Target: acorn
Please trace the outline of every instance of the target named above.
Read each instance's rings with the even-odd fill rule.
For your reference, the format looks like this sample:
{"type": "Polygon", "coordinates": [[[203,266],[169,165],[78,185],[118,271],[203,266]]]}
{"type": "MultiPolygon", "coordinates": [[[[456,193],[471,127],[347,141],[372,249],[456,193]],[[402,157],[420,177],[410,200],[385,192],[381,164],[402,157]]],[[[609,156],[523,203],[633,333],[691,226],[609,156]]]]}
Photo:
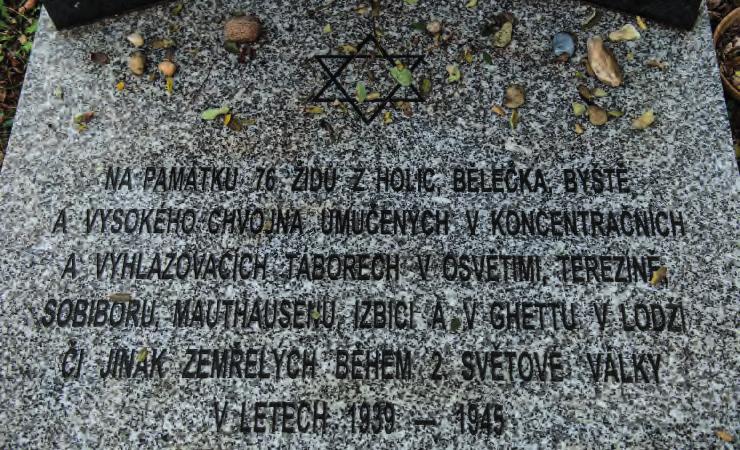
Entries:
{"type": "Polygon", "coordinates": [[[225,40],[238,43],[253,43],[258,40],[262,32],[262,23],[255,15],[248,15],[246,16],[240,16],[231,18],[225,23],[224,32],[225,40]]]}
{"type": "Polygon", "coordinates": [[[146,60],[146,56],[141,52],[138,51],[131,54],[128,61],[128,66],[132,73],[138,76],[143,74],[145,70],[146,60]]]}
{"type": "Polygon", "coordinates": [[[160,62],[158,66],[159,71],[166,77],[170,77],[174,75],[177,69],[176,64],[169,60],[165,60],[160,62]]]}

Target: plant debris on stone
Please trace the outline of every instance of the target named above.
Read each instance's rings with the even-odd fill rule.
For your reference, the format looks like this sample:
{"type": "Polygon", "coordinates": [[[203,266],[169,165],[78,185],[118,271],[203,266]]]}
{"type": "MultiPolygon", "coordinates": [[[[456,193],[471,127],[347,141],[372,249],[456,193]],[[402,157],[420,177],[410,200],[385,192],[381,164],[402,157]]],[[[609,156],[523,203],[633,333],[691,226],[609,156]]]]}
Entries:
{"type": "Polygon", "coordinates": [[[648,110],[640,116],[632,121],[632,129],[643,130],[649,127],[654,123],[655,119],[655,115],[653,110],[648,110]]]}
{"type": "Polygon", "coordinates": [[[641,36],[638,30],[631,24],[626,24],[618,30],[610,32],[608,36],[610,40],[615,42],[622,41],[630,41],[639,39],[641,36]]]}
{"type": "Polygon", "coordinates": [[[516,84],[512,84],[506,88],[503,104],[506,107],[510,109],[515,109],[521,107],[525,102],[525,92],[524,88],[520,85],[516,84]]]}
{"type": "Polygon", "coordinates": [[[110,63],[110,60],[107,54],[103,52],[91,52],[90,55],[90,60],[96,64],[105,65],[110,63]]]}
{"type": "Polygon", "coordinates": [[[219,116],[228,114],[230,111],[230,107],[226,106],[223,106],[219,108],[212,108],[204,110],[201,114],[201,118],[208,121],[214,120],[219,116]]]}
{"type": "Polygon", "coordinates": [[[590,68],[598,79],[608,85],[613,87],[617,87],[621,85],[623,81],[623,76],[622,71],[614,55],[610,49],[606,48],[602,38],[597,35],[588,39],[587,45],[588,57],[588,63],[590,68]]]}

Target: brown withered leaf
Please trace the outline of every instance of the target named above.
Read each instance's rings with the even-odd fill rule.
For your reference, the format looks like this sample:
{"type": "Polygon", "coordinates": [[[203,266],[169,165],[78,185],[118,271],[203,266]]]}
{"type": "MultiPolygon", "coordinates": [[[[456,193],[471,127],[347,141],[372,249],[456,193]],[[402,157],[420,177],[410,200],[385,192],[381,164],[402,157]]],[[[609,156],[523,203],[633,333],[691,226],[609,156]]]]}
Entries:
{"type": "Polygon", "coordinates": [[[90,60],[96,64],[105,65],[110,63],[110,60],[107,54],[103,52],[91,52],[90,55],[90,60]]]}
{"type": "Polygon", "coordinates": [[[654,271],[650,280],[650,284],[653,286],[657,286],[663,282],[667,279],[667,273],[668,271],[666,266],[662,266],[655,271],[654,271]]]}

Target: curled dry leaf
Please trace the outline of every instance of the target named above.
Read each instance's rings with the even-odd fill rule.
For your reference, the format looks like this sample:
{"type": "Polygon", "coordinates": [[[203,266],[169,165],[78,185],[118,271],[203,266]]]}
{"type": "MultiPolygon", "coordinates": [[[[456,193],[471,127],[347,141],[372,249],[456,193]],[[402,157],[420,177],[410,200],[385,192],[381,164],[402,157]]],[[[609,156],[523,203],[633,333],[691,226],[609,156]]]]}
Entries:
{"type": "Polygon", "coordinates": [[[503,101],[504,106],[511,109],[515,109],[521,107],[525,102],[525,92],[523,86],[516,84],[508,86],[505,92],[504,103],[503,101]]]}
{"type": "Polygon", "coordinates": [[[393,116],[391,111],[386,111],[383,116],[383,123],[386,125],[391,124],[393,121],[393,116]]]}
{"type": "Polygon", "coordinates": [[[653,287],[658,285],[667,279],[667,267],[662,266],[655,271],[654,271],[651,277],[650,283],[653,287]]]}
{"type": "Polygon", "coordinates": [[[583,134],[585,130],[581,124],[580,123],[576,123],[574,129],[575,133],[578,135],[579,135],[583,134]]]}
{"type": "Polygon", "coordinates": [[[636,21],[638,25],[639,28],[644,31],[648,29],[648,27],[644,19],[640,16],[636,16],[636,21]]]}
{"type": "Polygon", "coordinates": [[[594,96],[592,92],[586,85],[582,84],[581,83],[578,87],[578,92],[581,97],[582,98],[588,102],[589,102],[593,100],[594,96]]]}
{"type": "Polygon", "coordinates": [[[594,26],[600,20],[601,16],[601,12],[593,8],[589,8],[589,12],[586,18],[581,24],[581,28],[585,30],[590,28],[594,26]]]}
{"type": "Polygon", "coordinates": [[[639,117],[632,121],[632,129],[643,130],[649,127],[653,124],[655,119],[655,115],[652,110],[648,110],[639,117]]]}
{"type": "Polygon", "coordinates": [[[597,78],[604,83],[613,87],[617,87],[621,85],[623,81],[623,76],[622,71],[616,59],[611,51],[604,46],[603,39],[598,36],[590,37],[587,43],[588,57],[588,61],[592,70],[597,78]]]}
{"type": "Polygon", "coordinates": [[[507,115],[505,111],[501,106],[497,105],[493,105],[491,109],[491,111],[498,115],[502,117],[507,115]]]}
{"type": "Polygon", "coordinates": [[[598,106],[594,105],[590,105],[588,108],[588,114],[589,120],[593,125],[597,126],[601,126],[607,123],[608,117],[606,111],[598,106]]]}
{"type": "Polygon", "coordinates": [[[619,110],[611,110],[607,113],[610,117],[615,118],[619,118],[623,116],[624,114],[625,113],[619,110]]]}
{"type": "Polygon", "coordinates": [[[627,24],[618,30],[609,33],[609,39],[616,42],[619,41],[630,41],[639,39],[641,36],[638,30],[631,24],[627,24]]]}

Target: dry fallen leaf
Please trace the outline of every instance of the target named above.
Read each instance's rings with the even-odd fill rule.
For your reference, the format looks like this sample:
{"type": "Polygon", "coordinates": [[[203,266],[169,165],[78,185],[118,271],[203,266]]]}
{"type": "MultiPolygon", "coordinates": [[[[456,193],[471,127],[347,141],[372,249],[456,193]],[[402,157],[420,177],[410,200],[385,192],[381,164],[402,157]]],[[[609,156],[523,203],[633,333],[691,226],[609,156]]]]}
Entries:
{"type": "Polygon", "coordinates": [[[647,67],[656,68],[662,70],[666,70],[668,66],[667,65],[667,64],[659,60],[655,59],[651,59],[646,62],[647,67]]]}
{"type": "Polygon", "coordinates": [[[125,85],[124,81],[120,80],[115,86],[116,90],[120,92],[120,91],[124,90],[125,86],[125,85]]]}
{"type": "Polygon", "coordinates": [[[611,50],[605,47],[602,39],[598,35],[588,39],[587,45],[588,55],[588,62],[595,76],[604,83],[613,87],[617,87],[621,85],[623,81],[623,75],[619,65],[611,50]]]}
{"type": "Polygon", "coordinates": [[[586,113],[586,105],[583,104],[578,102],[573,102],[572,105],[572,109],[575,116],[579,117],[586,113]]]}
{"type": "Polygon", "coordinates": [[[166,90],[168,93],[172,93],[174,88],[174,79],[172,76],[168,76],[167,78],[166,76],[166,90]]]}
{"type": "Polygon", "coordinates": [[[579,94],[582,98],[588,102],[592,101],[594,96],[591,90],[585,85],[582,84],[578,86],[578,90],[579,94]]]}
{"type": "Polygon", "coordinates": [[[515,109],[521,107],[525,102],[525,91],[522,86],[517,84],[513,84],[506,88],[504,100],[503,105],[508,108],[515,109]]]}
{"type": "Polygon", "coordinates": [[[393,118],[392,113],[391,111],[386,111],[383,116],[383,122],[386,126],[387,125],[393,122],[393,118]]]}
{"type": "Polygon", "coordinates": [[[641,36],[638,30],[631,24],[627,24],[623,26],[623,27],[616,31],[611,32],[608,37],[612,41],[630,41],[639,39],[641,36]]]}
{"type": "Polygon", "coordinates": [[[585,130],[581,124],[580,123],[576,123],[575,126],[575,132],[578,136],[579,135],[583,134],[585,130]]]}
{"type": "Polygon", "coordinates": [[[636,19],[638,26],[643,31],[648,29],[647,25],[645,21],[641,16],[637,16],[636,19]]]}
{"type": "Polygon", "coordinates": [[[491,111],[498,115],[502,117],[506,115],[506,113],[505,111],[501,106],[497,105],[493,105],[491,109],[491,111]]]}
{"type": "Polygon", "coordinates": [[[664,266],[662,266],[655,271],[654,271],[650,280],[650,284],[654,286],[657,286],[667,278],[667,268],[664,266]]]}
{"type": "Polygon", "coordinates": [[[598,106],[594,105],[590,105],[588,108],[588,114],[589,120],[593,125],[597,126],[601,126],[605,124],[608,120],[608,116],[605,110],[604,110],[598,106]]]}
{"type": "Polygon", "coordinates": [[[653,124],[655,119],[655,115],[652,110],[648,110],[639,117],[632,121],[632,129],[643,130],[649,127],[653,124]]]}
{"type": "Polygon", "coordinates": [[[321,114],[325,111],[322,107],[318,106],[308,106],[303,109],[304,113],[309,114],[321,114]]]}
{"type": "Polygon", "coordinates": [[[717,430],[715,433],[719,439],[720,439],[725,442],[729,443],[734,441],[734,439],[732,435],[728,432],[724,430],[717,430]]]}

